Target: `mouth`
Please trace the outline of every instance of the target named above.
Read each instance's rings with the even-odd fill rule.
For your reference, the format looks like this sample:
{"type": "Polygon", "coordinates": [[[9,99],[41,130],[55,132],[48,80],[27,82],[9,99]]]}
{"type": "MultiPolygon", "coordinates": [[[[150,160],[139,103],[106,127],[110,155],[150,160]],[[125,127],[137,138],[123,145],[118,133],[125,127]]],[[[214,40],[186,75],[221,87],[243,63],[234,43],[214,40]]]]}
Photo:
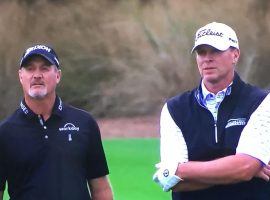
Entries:
{"type": "Polygon", "coordinates": [[[204,67],[203,70],[210,70],[217,69],[215,67],[204,67]]]}
{"type": "Polygon", "coordinates": [[[37,87],[44,86],[44,84],[42,83],[33,83],[29,86],[32,87],[37,87]]]}

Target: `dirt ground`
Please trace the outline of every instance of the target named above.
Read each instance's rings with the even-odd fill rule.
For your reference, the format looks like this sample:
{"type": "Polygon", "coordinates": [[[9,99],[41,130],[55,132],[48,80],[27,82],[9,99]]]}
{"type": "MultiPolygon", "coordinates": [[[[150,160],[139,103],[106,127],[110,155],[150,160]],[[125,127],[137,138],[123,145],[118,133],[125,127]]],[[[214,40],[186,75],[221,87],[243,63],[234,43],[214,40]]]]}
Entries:
{"type": "Polygon", "coordinates": [[[97,121],[101,131],[101,134],[102,138],[146,138],[159,137],[159,116],[142,116],[140,117],[125,118],[123,117],[119,118],[105,119],[98,119],[97,121]]]}

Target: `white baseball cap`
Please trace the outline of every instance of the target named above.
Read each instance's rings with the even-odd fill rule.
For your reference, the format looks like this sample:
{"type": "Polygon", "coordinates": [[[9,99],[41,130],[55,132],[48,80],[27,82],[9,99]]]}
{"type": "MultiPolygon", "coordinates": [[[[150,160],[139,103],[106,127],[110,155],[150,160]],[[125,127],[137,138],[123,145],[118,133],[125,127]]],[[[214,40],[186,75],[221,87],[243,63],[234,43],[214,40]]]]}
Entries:
{"type": "Polygon", "coordinates": [[[219,50],[224,51],[228,49],[230,47],[234,47],[238,49],[239,49],[239,45],[237,37],[235,32],[232,28],[225,24],[216,22],[212,22],[198,29],[195,36],[195,42],[191,52],[192,52],[200,45],[209,45],[219,50]]]}

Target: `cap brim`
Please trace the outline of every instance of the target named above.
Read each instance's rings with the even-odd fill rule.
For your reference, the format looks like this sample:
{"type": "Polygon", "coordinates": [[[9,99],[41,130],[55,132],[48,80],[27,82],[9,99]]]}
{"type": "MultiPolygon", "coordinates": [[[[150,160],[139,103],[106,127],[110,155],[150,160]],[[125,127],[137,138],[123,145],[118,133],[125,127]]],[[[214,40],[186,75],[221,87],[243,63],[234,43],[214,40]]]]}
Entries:
{"type": "Polygon", "coordinates": [[[26,61],[30,59],[30,57],[35,56],[33,55],[41,56],[51,63],[52,65],[56,65],[58,67],[57,63],[56,63],[50,58],[46,55],[41,53],[33,52],[34,53],[29,53],[27,56],[22,59],[20,63],[20,67],[22,67],[25,63],[26,61]]]}
{"type": "Polygon", "coordinates": [[[208,45],[213,47],[221,51],[223,51],[227,50],[230,46],[227,42],[227,45],[226,42],[221,40],[220,38],[216,39],[212,37],[210,38],[205,36],[201,38],[196,41],[191,51],[192,54],[195,51],[198,46],[203,45],[208,45]]]}

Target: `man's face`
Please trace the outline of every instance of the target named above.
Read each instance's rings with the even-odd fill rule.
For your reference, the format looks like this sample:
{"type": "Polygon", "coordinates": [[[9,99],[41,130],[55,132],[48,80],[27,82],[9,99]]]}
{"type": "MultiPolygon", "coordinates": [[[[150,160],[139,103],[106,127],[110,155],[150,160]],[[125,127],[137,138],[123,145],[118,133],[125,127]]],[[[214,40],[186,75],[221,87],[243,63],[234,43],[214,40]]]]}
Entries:
{"type": "Polygon", "coordinates": [[[61,71],[57,69],[58,68],[53,65],[46,60],[46,59],[41,56],[35,56],[35,55],[31,57],[19,71],[19,77],[24,93],[25,96],[35,99],[43,99],[48,96],[55,95],[55,90],[57,85],[60,81],[61,75],[61,71]]]}
{"type": "Polygon", "coordinates": [[[199,71],[205,85],[210,84],[219,84],[223,82],[226,83],[230,83],[233,79],[235,65],[240,55],[240,53],[238,49],[233,48],[229,48],[229,49],[225,51],[221,51],[208,45],[200,45],[196,50],[196,59],[199,71]]]}

